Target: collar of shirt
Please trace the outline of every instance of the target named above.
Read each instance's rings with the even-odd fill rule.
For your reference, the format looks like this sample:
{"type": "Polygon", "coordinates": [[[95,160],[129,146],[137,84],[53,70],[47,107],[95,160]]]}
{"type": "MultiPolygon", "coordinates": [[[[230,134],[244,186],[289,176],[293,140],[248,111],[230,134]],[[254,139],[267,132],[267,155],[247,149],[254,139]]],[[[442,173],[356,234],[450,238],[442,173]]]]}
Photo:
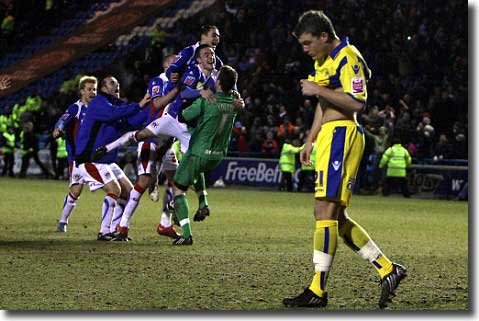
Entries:
{"type": "Polygon", "coordinates": [[[340,44],[336,47],[333,50],[330,54],[330,56],[333,60],[336,57],[340,50],[348,45],[349,45],[349,37],[344,37],[344,38],[340,44]]]}

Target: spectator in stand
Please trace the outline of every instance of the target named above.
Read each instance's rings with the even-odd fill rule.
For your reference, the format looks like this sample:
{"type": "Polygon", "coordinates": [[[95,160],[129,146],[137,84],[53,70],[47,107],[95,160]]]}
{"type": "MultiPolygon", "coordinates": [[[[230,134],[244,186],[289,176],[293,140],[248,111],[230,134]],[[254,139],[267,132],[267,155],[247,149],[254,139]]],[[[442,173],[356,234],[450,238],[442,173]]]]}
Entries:
{"type": "Polygon", "coordinates": [[[241,155],[241,153],[245,154],[250,152],[249,146],[248,144],[248,140],[246,127],[242,126],[241,125],[240,132],[237,138],[237,142],[238,150],[241,155]]]}
{"type": "Polygon", "coordinates": [[[277,157],[277,154],[279,150],[278,147],[278,143],[274,138],[274,134],[272,131],[268,131],[266,135],[266,139],[263,141],[261,150],[263,154],[267,157],[277,157]]]}
{"type": "Polygon", "coordinates": [[[468,159],[468,148],[466,139],[464,134],[462,133],[457,133],[459,134],[455,135],[454,147],[453,151],[451,155],[451,158],[456,159],[468,159]]]}
{"type": "Polygon", "coordinates": [[[451,146],[448,141],[447,137],[445,134],[441,134],[439,140],[439,141],[435,148],[433,160],[435,161],[439,161],[441,160],[450,158],[451,154],[451,146]]]}
{"type": "Polygon", "coordinates": [[[294,132],[294,126],[291,122],[288,116],[284,116],[282,124],[279,127],[277,131],[277,137],[283,141],[288,140],[286,139],[291,139],[291,136],[294,132]]]}

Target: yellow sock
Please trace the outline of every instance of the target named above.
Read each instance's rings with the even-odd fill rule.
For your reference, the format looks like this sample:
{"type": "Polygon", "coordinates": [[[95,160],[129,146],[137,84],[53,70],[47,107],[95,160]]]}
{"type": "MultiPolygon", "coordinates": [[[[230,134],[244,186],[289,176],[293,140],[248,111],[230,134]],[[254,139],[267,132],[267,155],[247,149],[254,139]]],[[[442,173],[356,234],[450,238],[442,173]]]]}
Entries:
{"type": "Polygon", "coordinates": [[[356,222],[349,217],[339,231],[339,234],[344,240],[347,245],[358,253],[360,256],[369,261],[378,272],[381,278],[391,272],[393,267],[391,261],[386,257],[364,229],[356,222]]]}
{"type": "Polygon", "coordinates": [[[313,262],[315,266],[315,274],[309,289],[317,295],[323,297],[326,293],[326,284],[330,269],[333,261],[337,246],[338,232],[338,221],[334,220],[321,220],[316,222],[316,228],[314,234],[314,238],[313,247],[314,249],[313,262]]]}

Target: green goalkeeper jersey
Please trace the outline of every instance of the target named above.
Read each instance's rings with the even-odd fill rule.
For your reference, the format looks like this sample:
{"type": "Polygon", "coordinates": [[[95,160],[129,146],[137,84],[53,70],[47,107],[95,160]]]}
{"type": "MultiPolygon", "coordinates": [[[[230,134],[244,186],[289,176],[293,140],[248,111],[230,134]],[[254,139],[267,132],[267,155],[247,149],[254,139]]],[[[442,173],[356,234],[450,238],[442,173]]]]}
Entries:
{"type": "Polygon", "coordinates": [[[192,134],[189,145],[188,152],[204,159],[214,160],[223,159],[226,155],[235,118],[240,108],[235,108],[233,104],[233,96],[222,93],[216,93],[217,104],[209,104],[205,99],[201,98],[196,99],[192,105],[182,111],[182,116],[188,123],[192,122],[196,122],[196,127],[192,130],[192,134]]]}

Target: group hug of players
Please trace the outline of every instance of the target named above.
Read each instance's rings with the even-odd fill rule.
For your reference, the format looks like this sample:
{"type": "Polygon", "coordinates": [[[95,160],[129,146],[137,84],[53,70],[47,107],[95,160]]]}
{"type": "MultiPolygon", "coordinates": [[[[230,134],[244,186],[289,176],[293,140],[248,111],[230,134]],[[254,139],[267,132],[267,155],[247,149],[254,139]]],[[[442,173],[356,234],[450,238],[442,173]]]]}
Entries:
{"type": "Polygon", "coordinates": [[[54,138],[65,136],[70,167],[70,189],[65,199],[57,231],[66,232],[69,218],[83,189],[83,184],[88,184],[90,191],[102,189],[107,193],[103,201],[100,228],[97,241],[129,241],[128,231],[131,219],[145,190],[157,183],[158,173],[164,173],[168,183],[163,196],[163,209],[157,231],[161,235],[173,238],[173,245],[189,245],[193,244],[188,213],[188,205],[185,194],[189,186],[194,185],[199,201],[199,207],[194,217],[194,221],[203,221],[209,213],[204,172],[217,166],[226,153],[232,126],[236,115],[244,106],[244,102],[235,90],[238,75],[234,69],[223,64],[214,51],[221,38],[217,27],[209,25],[202,27],[200,41],[182,50],[179,54],[165,57],[163,64],[165,72],[150,80],[147,93],[139,103],[128,104],[120,98],[120,84],[114,76],[107,76],[99,82],[95,77],[85,76],[79,82],[80,99],[67,108],[56,124],[53,133],[54,138]],[[137,180],[134,186],[117,164],[118,147],[138,142],[137,157],[137,180]],[[172,215],[173,203],[176,208],[175,221],[182,229],[182,235],[173,228],[172,215]],[[184,154],[181,165],[178,160],[184,154]],[[195,140],[195,146],[189,143],[195,140]]]}

